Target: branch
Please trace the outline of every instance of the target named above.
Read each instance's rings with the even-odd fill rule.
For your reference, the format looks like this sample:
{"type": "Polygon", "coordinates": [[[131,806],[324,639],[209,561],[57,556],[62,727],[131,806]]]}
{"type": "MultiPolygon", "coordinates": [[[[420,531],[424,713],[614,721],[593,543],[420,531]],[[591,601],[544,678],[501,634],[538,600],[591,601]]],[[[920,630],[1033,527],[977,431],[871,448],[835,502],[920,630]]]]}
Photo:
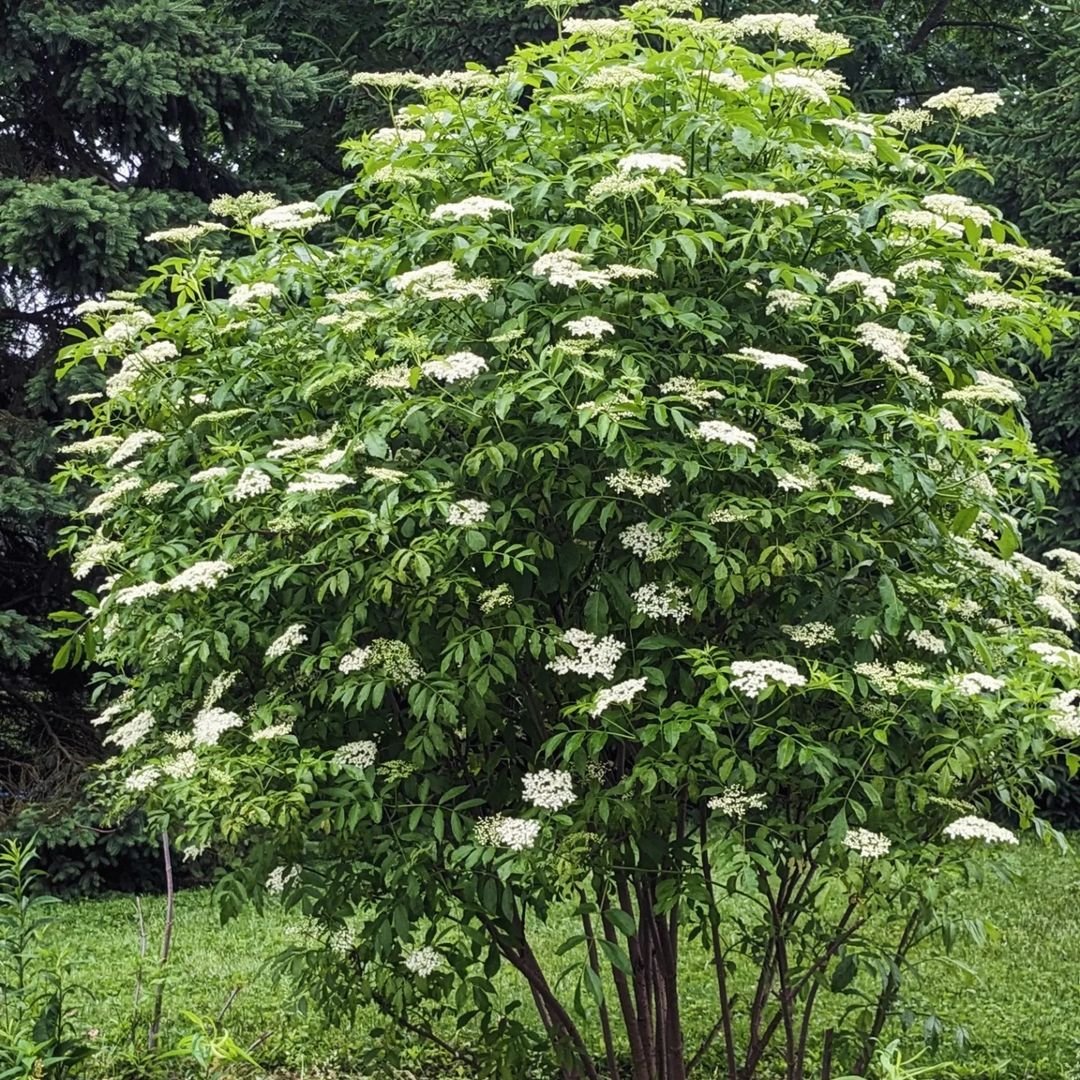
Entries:
{"type": "Polygon", "coordinates": [[[926,16],[906,45],[904,50],[907,54],[917,52],[926,42],[933,31],[940,23],[949,5],[950,0],[936,0],[926,16]]]}

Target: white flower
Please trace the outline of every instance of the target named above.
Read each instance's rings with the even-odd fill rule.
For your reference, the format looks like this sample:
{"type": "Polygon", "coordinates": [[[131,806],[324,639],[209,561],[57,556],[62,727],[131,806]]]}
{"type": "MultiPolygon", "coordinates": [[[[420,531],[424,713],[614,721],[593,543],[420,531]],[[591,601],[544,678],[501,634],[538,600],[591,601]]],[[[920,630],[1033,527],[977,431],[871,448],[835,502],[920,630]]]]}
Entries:
{"type": "Polygon", "coordinates": [[[233,501],[243,501],[269,491],[272,486],[271,477],[266,473],[254,467],[247,467],[242,472],[235,486],[228,497],[233,501]]]}
{"type": "Polygon", "coordinates": [[[174,227],[154,232],[145,236],[144,240],[151,243],[165,243],[188,244],[201,237],[210,233],[228,231],[225,225],[213,222],[200,221],[196,224],[174,227]]]}
{"type": "Polygon", "coordinates": [[[493,287],[493,282],[485,278],[465,279],[459,276],[456,268],[451,261],[444,261],[408,271],[391,278],[388,283],[389,288],[405,295],[430,300],[446,300],[461,301],[467,299],[487,300],[493,287]]]}
{"type": "Polygon", "coordinates": [[[965,430],[964,427],[951,411],[945,408],[940,408],[937,414],[937,421],[941,428],[946,431],[959,432],[965,430]]]}
{"type": "Polygon", "coordinates": [[[629,705],[638,694],[643,692],[647,685],[647,679],[639,678],[624,681],[602,690],[597,695],[594,703],[590,711],[590,716],[598,717],[609,707],[613,705],[629,705]]]}
{"type": "Polygon", "coordinates": [[[662,533],[655,531],[646,523],[636,523],[623,530],[618,537],[622,545],[646,562],[656,562],[671,557],[678,549],[678,545],[662,533]]]}
{"type": "Polygon", "coordinates": [[[336,436],[336,428],[332,427],[321,434],[279,439],[274,440],[272,448],[266,454],[267,459],[278,459],[300,454],[307,454],[325,450],[336,436]]]}
{"type": "Polygon", "coordinates": [[[731,683],[732,687],[752,698],[759,696],[772,681],[788,688],[806,685],[806,678],[791,665],[781,662],[766,660],[756,661],[734,661],[731,666],[733,677],[731,683]]]}
{"type": "Polygon", "coordinates": [[[448,221],[458,221],[468,217],[477,217],[485,221],[489,220],[495,212],[513,212],[513,206],[508,201],[480,196],[471,196],[459,202],[438,205],[431,213],[432,220],[437,222],[448,221]]]}
{"type": "Polygon", "coordinates": [[[927,274],[940,273],[944,271],[944,264],[938,259],[914,259],[895,268],[894,275],[897,280],[909,280],[927,274]]]}
{"type": "Polygon", "coordinates": [[[993,113],[1004,103],[1001,95],[994,92],[977,94],[971,86],[958,86],[929,98],[924,103],[925,109],[953,111],[959,119],[974,119],[993,113]]]}
{"type": "Polygon", "coordinates": [[[137,431],[128,436],[113,453],[106,464],[111,467],[117,466],[141,453],[146,447],[155,445],[164,441],[165,437],[161,432],[146,430],[144,431],[137,431]]]}
{"type": "Polygon", "coordinates": [[[82,301],[73,311],[73,315],[80,318],[87,315],[94,315],[113,314],[135,310],[135,306],[131,301],[117,299],[91,300],[82,301]]]}
{"type": "Polygon", "coordinates": [[[994,219],[992,214],[986,209],[973,203],[964,196],[948,193],[933,193],[923,197],[921,203],[924,208],[948,219],[961,220],[970,220],[983,227],[990,225],[994,219]]]}
{"type": "Polygon", "coordinates": [[[809,647],[813,647],[837,641],[837,635],[835,629],[827,623],[819,622],[809,622],[804,624],[788,625],[782,625],[780,629],[784,634],[797,643],[809,647]]]}
{"type": "Polygon", "coordinates": [[[377,758],[377,744],[370,740],[361,740],[344,744],[335,751],[332,760],[335,765],[362,770],[368,769],[374,765],[377,758]]]}
{"type": "Polygon", "coordinates": [[[345,675],[374,668],[381,668],[388,679],[397,684],[409,683],[419,678],[424,673],[406,643],[392,639],[376,638],[369,645],[354,649],[340,659],[338,670],[345,675]]]}
{"type": "Polygon", "coordinates": [[[216,745],[222,734],[229,730],[242,726],[242,718],[236,713],[215,706],[203,709],[194,717],[193,725],[194,741],[196,745],[216,745]]]}
{"type": "Polygon", "coordinates": [[[92,456],[116,450],[122,444],[123,440],[120,436],[110,435],[102,435],[68,444],[60,448],[59,453],[66,456],[92,456]]]}
{"type": "Polygon", "coordinates": [[[260,281],[234,286],[228,297],[227,302],[230,306],[240,308],[256,308],[260,306],[260,301],[264,299],[272,299],[281,295],[279,287],[272,282],[264,281],[260,281]]]}
{"type": "Polygon", "coordinates": [[[817,54],[830,55],[846,51],[850,48],[850,42],[841,34],[821,30],[816,26],[818,15],[781,13],[744,14],[722,26],[736,41],[745,37],[761,35],[789,43],[802,42],[817,54]]]}
{"type": "Polygon", "coordinates": [[[615,327],[608,322],[595,316],[586,316],[566,322],[566,328],[573,337],[589,337],[600,340],[604,335],[614,333],[615,327]]]}
{"type": "Polygon", "coordinates": [[[1057,645],[1043,642],[1030,643],[1028,648],[1050,666],[1073,666],[1080,665],[1080,653],[1057,645]]]}
{"type": "Polygon", "coordinates": [[[301,473],[299,478],[289,483],[286,488],[286,494],[309,493],[320,494],[334,491],[353,484],[355,480],[346,474],[317,471],[306,471],[301,473]]]}
{"type": "Polygon", "coordinates": [[[514,595],[509,585],[504,583],[493,588],[482,591],[478,596],[478,605],[482,613],[489,614],[498,609],[512,606],[515,600],[514,595]]]}
{"type": "Polygon", "coordinates": [[[548,669],[558,674],[576,673],[588,677],[600,676],[606,679],[612,679],[618,662],[627,647],[610,636],[599,638],[583,630],[570,629],[563,632],[562,641],[576,651],[576,657],[558,656],[548,664],[548,669]]]}
{"type": "Polygon", "coordinates": [[[1052,621],[1056,622],[1067,630],[1076,630],[1078,625],[1076,618],[1060,599],[1048,593],[1044,593],[1035,598],[1035,605],[1043,611],[1052,621]]]}
{"type": "Polygon", "coordinates": [[[575,801],[576,796],[573,790],[572,775],[565,771],[547,769],[525,774],[522,781],[524,800],[536,807],[557,812],[575,801]]]}
{"type": "Polygon", "coordinates": [[[140,600],[157,595],[165,591],[165,585],[151,581],[121,589],[111,595],[111,599],[114,604],[121,606],[128,606],[140,600]]]}
{"type": "Polygon", "coordinates": [[[295,865],[290,867],[280,866],[272,870],[265,883],[265,887],[268,892],[275,895],[280,895],[286,887],[298,878],[300,873],[300,867],[295,865]]]}
{"type": "Polygon", "coordinates": [[[1023,269],[1052,276],[1068,276],[1068,272],[1063,262],[1046,248],[1032,248],[988,239],[987,244],[995,259],[1007,261],[1023,269]]]}
{"type": "Polygon", "coordinates": [[[228,469],[223,467],[215,466],[193,473],[189,478],[189,483],[198,484],[210,480],[223,478],[228,475],[228,469]]]}
{"type": "Polygon", "coordinates": [[[892,111],[884,117],[886,123],[904,132],[918,132],[933,120],[932,115],[927,109],[918,109],[903,108],[892,111]]]}
{"type": "Polygon", "coordinates": [[[822,71],[811,71],[792,68],[774,72],[761,79],[761,86],[767,90],[774,89],[820,104],[828,105],[831,99],[828,88],[816,77],[827,73],[822,71]]]}
{"type": "Polygon", "coordinates": [[[773,314],[778,311],[785,313],[790,313],[810,307],[813,302],[813,298],[806,294],[791,290],[779,288],[770,290],[768,294],[768,302],[766,308],[766,314],[773,314]]]}
{"type": "Polygon", "coordinates": [[[495,839],[497,843],[514,851],[522,851],[533,847],[540,832],[541,826],[540,822],[511,817],[499,817],[495,829],[495,839]]]}
{"type": "Polygon", "coordinates": [[[679,175],[685,175],[687,166],[685,160],[680,156],[671,154],[638,152],[627,155],[620,159],[618,163],[619,172],[639,172],[675,173],[679,175]]]}
{"type": "Polygon", "coordinates": [[[883,310],[887,307],[896,287],[894,282],[886,278],[876,277],[861,271],[851,269],[838,272],[827,285],[826,292],[832,293],[855,288],[867,302],[879,310],[883,310]]]}
{"type": "Polygon", "coordinates": [[[447,508],[446,519],[451,526],[466,526],[477,525],[484,521],[490,508],[489,504],[481,500],[465,499],[453,503],[447,508]]]}
{"type": "Polygon", "coordinates": [[[571,288],[575,288],[581,285],[588,285],[599,288],[605,287],[611,279],[609,275],[603,271],[586,269],[581,265],[587,257],[580,253],[568,250],[558,250],[539,256],[531,267],[532,275],[543,279],[554,285],[561,285],[571,288]]]}
{"type": "Polygon", "coordinates": [[[441,382],[450,384],[473,377],[483,371],[487,370],[487,361],[482,357],[472,352],[464,351],[448,355],[443,358],[424,362],[420,365],[422,373],[441,382]]]}
{"type": "Polygon", "coordinates": [[[404,966],[411,972],[420,977],[425,977],[429,976],[442,967],[444,963],[442,956],[434,949],[429,946],[424,946],[410,953],[404,960],[404,966]]]}
{"type": "Polygon", "coordinates": [[[688,617],[692,612],[692,606],[689,601],[690,589],[672,584],[662,585],[651,583],[643,586],[631,595],[637,612],[651,618],[670,618],[678,622],[688,617]]]}
{"type": "Polygon", "coordinates": [[[977,672],[963,674],[958,677],[956,683],[957,691],[968,696],[975,696],[984,692],[992,693],[998,691],[1005,685],[1003,680],[977,672]]]}
{"type": "Polygon", "coordinates": [[[263,742],[293,734],[294,722],[290,720],[267,726],[252,732],[250,736],[251,740],[257,742],[263,742]]]}
{"type": "Polygon", "coordinates": [[[1010,381],[1002,377],[983,371],[976,371],[973,375],[973,382],[967,386],[945,392],[942,396],[944,400],[955,400],[964,403],[989,403],[1003,405],[1020,404],[1024,399],[1010,381]]]}
{"type": "Polygon", "coordinates": [[[889,221],[903,229],[937,231],[953,238],[961,238],[964,234],[964,229],[962,223],[949,221],[940,215],[926,210],[908,210],[899,209],[890,211],[888,215],[889,221]]]}
{"type": "Polygon", "coordinates": [[[745,189],[727,191],[720,197],[722,202],[741,201],[772,206],[776,208],[798,207],[804,209],[809,207],[809,200],[801,194],[780,192],[766,190],[745,189]]]}
{"type": "Polygon", "coordinates": [[[76,579],[81,580],[88,576],[94,567],[101,565],[107,561],[122,553],[124,546],[120,541],[106,539],[101,533],[95,533],[91,538],[76,554],[72,563],[72,574],[76,579]]]}
{"type": "Polygon", "coordinates": [[[725,787],[720,794],[710,797],[707,803],[709,809],[718,811],[740,820],[744,818],[749,811],[764,809],[767,804],[765,796],[759,793],[748,792],[742,785],[733,784],[725,787]]]}
{"type": "Polygon", "coordinates": [[[155,725],[154,715],[148,710],[144,710],[103,738],[103,744],[114,743],[125,751],[130,749],[142,741],[155,725]]]}
{"type": "Polygon", "coordinates": [[[889,506],[893,504],[893,499],[890,495],[867,488],[860,485],[852,485],[851,489],[851,493],[858,498],[864,501],[877,503],[883,506],[889,506]]]}
{"type": "Polygon", "coordinates": [[[582,83],[583,89],[608,90],[619,90],[628,89],[655,80],[656,76],[629,65],[608,65],[587,76],[582,83]]]}
{"type": "Polygon", "coordinates": [[[1019,841],[1015,834],[1009,830],[978,816],[970,815],[959,818],[945,827],[944,834],[948,839],[962,839],[981,840],[988,844],[993,843],[1006,843],[1016,845],[1019,841]]]}
{"type": "Polygon", "coordinates": [[[251,218],[250,223],[253,228],[271,231],[304,231],[331,219],[319,211],[317,204],[308,201],[272,207],[262,211],[251,218]]]}
{"type": "Polygon", "coordinates": [[[142,488],[142,480],[136,476],[126,476],[120,478],[108,488],[97,496],[88,505],[83,512],[89,516],[93,516],[106,514],[114,508],[124,495],[142,488]]]}
{"type": "Polygon", "coordinates": [[[223,560],[209,560],[196,562],[163,585],[164,589],[175,592],[180,591],[194,591],[215,587],[232,569],[231,564],[223,560]]]}
{"type": "Polygon", "coordinates": [[[153,766],[147,766],[137,770],[128,776],[123,783],[126,790],[137,792],[142,792],[153,786],[161,776],[160,768],[153,766]]]}
{"type": "Polygon", "coordinates": [[[807,370],[807,365],[794,357],[784,354],[770,352],[750,347],[738,349],[737,355],[769,370],[785,368],[800,372],[807,370]]]}
{"type": "Polygon", "coordinates": [[[924,629],[917,630],[912,629],[906,636],[907,640],[922,650],[940,655],[946,654],[948,647],[947,642],[924,629]]]}
{"type": "Polygon", "coordinates": [[[856,828],[848,831],[842,841],[843,845],[862,858],[878,858],[887,855],[891,848],[891,841],[882,834],[863,828],[856,828]]]}
{"type": "Polygon", "coordinates": [[[624,38],[635,31],[635,24],[629,20],[606,18],[587,19],[575,18],[566,18],[561,26],[565,35],[578,34],[604,41],[612,41],[624,38]]]}
{"type": "Polygon", "coordinates": [[[198,770],[198,758],[194,751],[185,749],[163,765],[164,774],[175,780],[184,780],[193,778],[198,770]]]}
{"type": "Polygon", "coordinates": [[[855,327],[855,336],[860,343],[872,349],[883,357],[900,364],[905,364],[910,361],[906,350],[911,338],[909,333],[870,322],[864,322],[855,327]]]}
{"type": "Polygon", "coordinates": [[[308,633],[303,623],[295,623],[288,626],[267,648],[265,652],[265,659],[270,660],[279,658],[294,650],[308,640],[308,633]]]}
{"type": "Polygon", "coordinates": [[[399,364],[378,370],[369,374],[365,380],[367,386],[379,389],[411,389],[411,367],[406,364],[399,364]]]}
{"type": "Polygon", "coordinates": [[[629,493],[641,497],[648,495],[657,495],[670,488],[670,482],[668,478],[661,476],[639,473],[626,469],[620,469],[616,473],[610,474],[606,477],[607,484],[617,493],[629,493]]]}
{"type": "Polygon", "coordinates": [[[717,441],[732,446],[742,446],[751,451],[755,451],[757,444],[756,436],[739,428],[720,420],[709,420],[700,422],[697,429],[700,437],[709,442],[717,441]]]}
{"type": "Polygon", "coordinates": [[[749,82],[741,75],[729,68],[719,71],[698,71],[710,84],[735,93],[742,93],[749,89],[749,82]]]}

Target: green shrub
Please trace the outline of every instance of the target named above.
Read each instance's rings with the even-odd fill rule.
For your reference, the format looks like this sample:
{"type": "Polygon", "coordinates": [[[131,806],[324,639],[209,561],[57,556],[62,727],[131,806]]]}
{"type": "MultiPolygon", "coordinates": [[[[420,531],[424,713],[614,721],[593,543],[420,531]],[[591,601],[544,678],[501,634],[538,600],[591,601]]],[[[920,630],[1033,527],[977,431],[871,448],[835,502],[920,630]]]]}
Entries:
{"type": "MultiPolygon", "coordinates": [[[[704,1054],[732,1080],[782,1068],[787,1079],[866,1072],[917,943],[981,937],[979,918],[955,905],[955,884],[973,871],[969,844],[1016,839],[982,817],[992,798],[1028,827],[1048,763],[1080,730],[1070,638],[1080,556],[1059,551],[1064,573],[1018,553],[1055,477],[1030,442],[1012,378],[1064,321],[1040,287],[1059,266],[992,213],[949,192],[969,163],[957,145],[916,145],[921,115],[854,116],[825,60],[846,47],[807,18],[684,19],[646,2],[616,21],[560,23],[555,43],[519,51],[502,72],[356,77],[388,100],[394,124],[348,147],[359,181],[312,204],[272,208],[262,196],[218,203],[252,253],[228,261],[212,248],[216,224],[177,229],[178,254],[154,268],[143,292],[172,294],[172,308],[151,318],[133,300],[91,311],[64,364],[96,363],[109,378],[59,483],[100,487],[68,539],[79,567],[103,566],[112,577],[74,613],[63,659],[94,659],[119,789],[189,846],[249,843],[249,859],[219,883],[225,911],[277,894],[315,921],[286,961],[304,988],[346,1011],[372,1001],[401,1029],[432,1038],[477,1075],[520,1075],[540,1044],[521,1003],[529,1000],[563,1076],[677,1080],[704,1054]],[[678,956],[709,965],[716,982],[713,1034],[700,1049],[684,1044],[678,956]],[[552,964],[539,962],[534,936],[556,907],[577,922],[552,964]],[[503,964],[518,972],[521,996],[508,1001],[492,981],[503,964]],[[734,997],[735,964],[755,967],[756,991],[734,997]],[[425,103],[394,109],[401,89],[418,90],[425,103]]],[[[934,103],[946,116],[992,110],[997,97],[954,91],[934,103]]]]}

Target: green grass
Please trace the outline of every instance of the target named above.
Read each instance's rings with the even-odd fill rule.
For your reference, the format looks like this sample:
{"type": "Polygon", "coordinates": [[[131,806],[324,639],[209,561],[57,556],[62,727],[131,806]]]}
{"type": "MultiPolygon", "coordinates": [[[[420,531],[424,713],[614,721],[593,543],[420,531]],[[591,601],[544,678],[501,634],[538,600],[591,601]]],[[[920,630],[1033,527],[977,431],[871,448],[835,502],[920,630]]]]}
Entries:
{"type": "MultiPolygon", "coordinates": [[[[910,998],[917,1012],[932,1008],[947,1024],[940,1057],[960,1063],[966,1076],[977,1078],[1060,1080],[1076,1059],[1080,1028],[1080,857],[1028,844],[1007,858],[1023,877],[1009,883],[992,874],[962,895],[962,910],[989,920],[995,930],[985,947],[962,947],[948,962],[927,962],[919,989],[910,998]],[[971,1045],[962,1051],[948,1042],[957,1025],[967,1031],[971,1045]]],[[[164,997],[163,1044],[168,1045],[187,1029],[183,1010],[214,1018],[231,999],[223,1024],[245,1045],[265,1036],[261,1051],[264,1059],[299,1070],[319,1064],[348,1062],[365,1043],[365,1016],[349,1031],[333,1029],[319,1015],[297,1015],[290,986],[273,978],[266,961],[290,943],[289,917],[274,909],[262,918],[252,911],[222,927],[206,890],[179,895],[177,926],[164,997]]],[[[118,1076],[125,1050],[143,1043],[163,920],[163,900],[153,897],[142,902],[149,948],[142,959],[135,903],[131,897],[64,904],[59,910],[60,934],[78,957],[80,979],[87,990],[80,1003],[80,1023],[99,1030],[101,1043],[110,1049],[102,1056],[98,1076],[118,1076]],[[134,993],[142,972],[141,1004],[135,1008],[134,993]]],[[[715,1015],[712,976],[705,963],[688,948],[685,971],[687,1006],[684,1025],[691,1045],[715,1015]]],[[[537,951],[549,954],[571,928],[560,925],[541,935],[537,951]]],[[[507,997],[515,995],[513,972],[501,976],[507,997]]]]}

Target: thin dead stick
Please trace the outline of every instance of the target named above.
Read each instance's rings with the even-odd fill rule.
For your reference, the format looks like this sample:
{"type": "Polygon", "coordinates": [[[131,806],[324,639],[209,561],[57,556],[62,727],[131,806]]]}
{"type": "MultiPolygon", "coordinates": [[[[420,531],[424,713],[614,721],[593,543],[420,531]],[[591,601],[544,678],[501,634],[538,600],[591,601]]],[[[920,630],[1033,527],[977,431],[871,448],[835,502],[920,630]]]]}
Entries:
{"type": "Polygon", "coordinates": [[[140,896],[135,896],[135,902],[139,947],[139,962],[136,973],[136,977],[133,994],[133,1011],[137,1011],[139,1005],[141,1001],[142,987],[142,973],[148,946],[148,940],[140,896]]]}
{"type": "Polygon", "coordinates": [[[160,1027],[164,988],[165,968],[170,955],[175,912],[175,896],[170,844],[167,831],[162,832],[162,847],[166,886],[166,909],[159,968],[159,977],[156,985],[152,1018],[148,1034],[148,1049],[153,1051],[156,1045],[160,1027]]]}

